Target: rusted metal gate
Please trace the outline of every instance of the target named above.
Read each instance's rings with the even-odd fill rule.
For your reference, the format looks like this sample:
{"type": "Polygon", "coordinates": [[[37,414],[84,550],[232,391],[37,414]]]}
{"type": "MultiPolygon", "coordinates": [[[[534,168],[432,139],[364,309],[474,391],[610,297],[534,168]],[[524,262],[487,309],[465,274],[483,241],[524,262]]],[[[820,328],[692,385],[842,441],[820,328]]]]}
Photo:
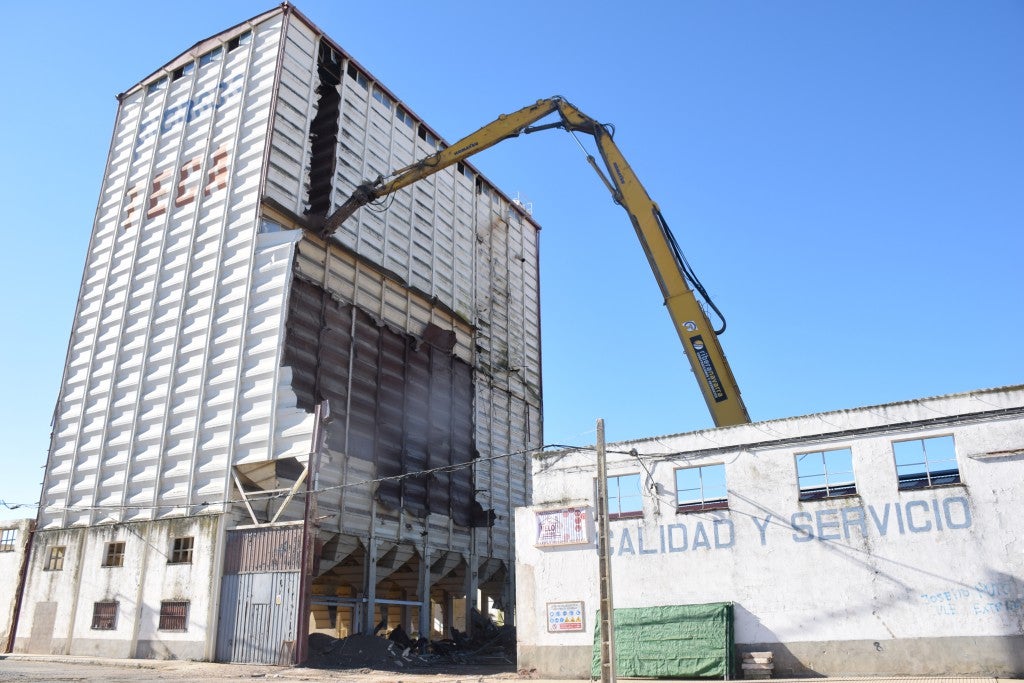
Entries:
{"type": "Polygon", "coordinates": [[[302,526],[228,531],[224,573],[222,582],[216,656],[217,661],[239,663],[253,663],[289,665],[294,663],[300,594],[302,526]]]}

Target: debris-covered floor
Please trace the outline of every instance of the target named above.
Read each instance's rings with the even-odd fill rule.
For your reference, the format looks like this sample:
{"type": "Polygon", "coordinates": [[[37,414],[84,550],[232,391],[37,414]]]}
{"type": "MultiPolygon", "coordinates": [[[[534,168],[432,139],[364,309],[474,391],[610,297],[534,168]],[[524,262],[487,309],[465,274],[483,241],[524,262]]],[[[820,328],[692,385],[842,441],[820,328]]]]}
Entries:
{"type": "Polygon", "coordinates": [[[452,638],[434,641],[424,639],[412,640],[400,626],[385,635],[353,635],[341,639],[322,634],[312,634],[309,639],[309,658],[305,666],[324,669],[407,671],[439,673],[490,674],[515,671],[515,629],[509,626],[498,627],[491,622],[479,623],[472,637],[453,629],[452,638]]]}

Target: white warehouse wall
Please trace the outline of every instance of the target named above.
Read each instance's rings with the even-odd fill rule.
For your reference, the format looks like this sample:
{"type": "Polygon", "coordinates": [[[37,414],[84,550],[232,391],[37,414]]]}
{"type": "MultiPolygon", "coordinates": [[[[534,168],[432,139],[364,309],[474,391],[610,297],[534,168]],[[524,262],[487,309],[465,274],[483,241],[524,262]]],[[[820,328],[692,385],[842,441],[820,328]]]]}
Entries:
{"type": "Polygon", "coordinates": [[[0,647],[6,646],[11,635],[15,622],[23,571],[34,527],[34,520],[22,519],[24,520],[13,520],[0,524],[0,531],[3,535],[3,541],[0,545],[0,647]]]}
{"type": "Polygon", "coordinates": [[[212,657],[213,631],[207,625],[215,623],[219,557],[212,551],[220,545],[224,515],[206,515],[160,521],[40,531],[34,540],[14,651],[41,654],[61,654],[120,658],[205,659],[212,657]],[[158,630],[162,601],[188,601],[188,624],[184,630],[158,630]],[[96,602],[117,602],[115,626],[109,629],[94,629],[93,610],[96,602]],[[193,549],[190,562],[174,563],[172,553],[174,538],[192,537],[193,549]],[[123,565],[105,566],[107,543],[124,542],[123,565]],[[47,564],[54,548],[64,548],[62,565],[52,568],[47,564]]]}
{"type": "MultiPolygon", "coordinates": [[[[735,638],[739,651],[773,650],[776,675],[824,674],[1017,675],[1024,673],[1024,527],[1019,514],[1024,495],[1024,387],[1013,387],[608,445],[608,476],[640,473],[644,491],[642,518],[610,520],[614,607],[734,602],[735,638]],[[898,491],[892,441],[952,435],[962,483],[915,490],[898,491]],[[849,447],[852,452],[856,495],[800,502],[795,454],[849,447]],[[729,509],[702,512],[677,512],[675,469],[724,463],[729,509]]],[[[534,460],[534,507],[516,511],[520,667],[537,669],[541,675],[588,676],[598,601],[596,544],[538,547],[537,512],[573,507],[584,508],[593,525],[595,453],[583,451],[542,454],[534,460]],[[552,602],[582,600],[585,605],[585,630],[567,633],[548,633],[546,605],[552,602]]]]}

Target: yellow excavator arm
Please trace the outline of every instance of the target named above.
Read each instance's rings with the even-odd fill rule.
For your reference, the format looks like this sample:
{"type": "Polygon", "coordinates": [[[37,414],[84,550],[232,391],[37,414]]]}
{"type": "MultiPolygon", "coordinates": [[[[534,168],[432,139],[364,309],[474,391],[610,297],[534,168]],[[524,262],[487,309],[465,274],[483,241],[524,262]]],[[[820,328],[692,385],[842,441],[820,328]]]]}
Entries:
{"type": "Polygon", "coordinates": [[[553,97],[504,115],[448,147],[391,174],[361,183],[344,204],[324,221],[320,233],[326,238],[359,208],[512,137],[551,128],[560,128],[593,136],[607,172],[603,173],[591,156],[588,160],[610,191],[614,200],[628,213],[660,287],[667,307],[716,426],[725,426],[748,423],[750,419],[734,377],[718,340],[718,335],[692,289],[691,283],[713,308],[702,286],[689,268],[660,212],[614,142],[611,128],[587,116],[563,98],[553,97]],[[557,112],[561,120],[549,124],[533,125],[544,117],[557,112]]]}

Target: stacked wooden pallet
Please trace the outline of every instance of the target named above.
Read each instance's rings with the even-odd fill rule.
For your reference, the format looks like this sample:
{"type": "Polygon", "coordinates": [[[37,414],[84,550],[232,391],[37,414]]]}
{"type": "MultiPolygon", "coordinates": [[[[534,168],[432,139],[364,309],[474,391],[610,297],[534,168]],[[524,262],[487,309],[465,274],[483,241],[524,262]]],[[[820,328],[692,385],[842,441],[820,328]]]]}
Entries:
{"type": "Polygon", "coordinates": [[[743,677],[746,679],[771,679],[773,672],[773,653],[769,651],[767,652],[751,652],[743,653],[742,658],[742,663],[743,677]]]}

